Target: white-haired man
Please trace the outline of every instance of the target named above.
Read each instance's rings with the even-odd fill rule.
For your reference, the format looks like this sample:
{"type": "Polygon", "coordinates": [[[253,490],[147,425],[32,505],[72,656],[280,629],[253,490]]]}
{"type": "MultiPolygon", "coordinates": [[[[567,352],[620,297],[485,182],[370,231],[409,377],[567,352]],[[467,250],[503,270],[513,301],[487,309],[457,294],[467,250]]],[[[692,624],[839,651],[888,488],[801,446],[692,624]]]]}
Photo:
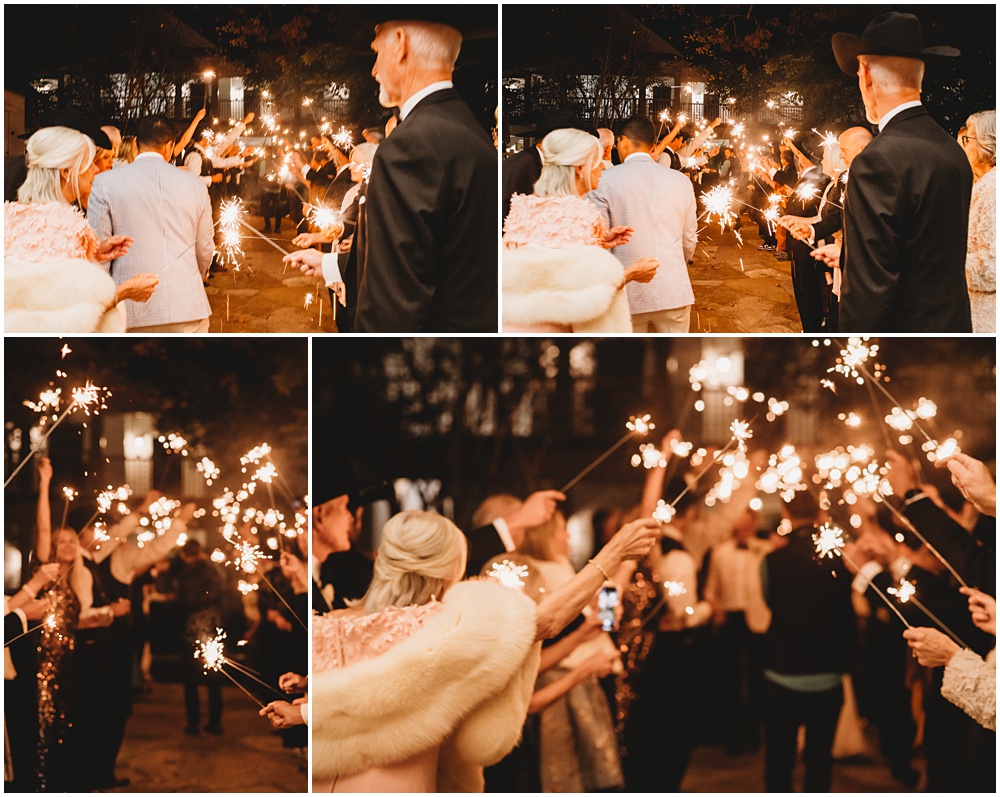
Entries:
{"type": "MultiPolygon", "coordinates": [[[[358,290],[353,332],[497,332],[497,251],[487,242],[495,239],[497,180],[497,155],[487,131],[480,125],[454,89],[451,79],[462,41],[459,31],[448,25],[424,21],[390,21],[377,26],[372,48],[378,54],[372,73],[380,86],[379,99],[384,108],[399,107],[401,122],[376,153],[348,267],[356,269],[358,290]]],[[[320,258],[306,250],[286,257],[309,273],[318,271],[320,258]]]]}
{"type": "Polygon", "coordinates": [[[607,128],[598,128],[597,131],[602,153],[602,159],[605,169],[611,168],[614,165],[612,159],[612,151],[614,147],[615,139],[613,131],[607,128]]]}
{"type": "Polygon", "coordinates": [[[965,265],[972,173],[960,145],[930,117],[920,100],[925,61],[960,55],[951,47],[924,48],[919,20],[911,14],[889,12],[874,19],[860,37],[838,32],[832,39],[834,54],[843,73],[857,76],[869,122],[879,125],[879,134],[852,163],[845,197],[843,250],[835,244],[817,249],[813,256],[832,264],[841,259],[843,283],[840,304],[840,330],[847,332],[904,332],[935,333],[972,331],[965,265]]]}

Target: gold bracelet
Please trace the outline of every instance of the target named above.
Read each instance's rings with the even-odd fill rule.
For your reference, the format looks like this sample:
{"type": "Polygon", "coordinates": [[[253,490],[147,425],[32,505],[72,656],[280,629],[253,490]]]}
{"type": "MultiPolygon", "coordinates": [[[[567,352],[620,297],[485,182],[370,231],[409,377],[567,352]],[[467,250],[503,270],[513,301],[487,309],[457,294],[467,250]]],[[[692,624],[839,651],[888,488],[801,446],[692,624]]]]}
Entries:
{"type": "Polygon", "coordinates": [[[588,559],[588,563],[591,564],[604,576],[605,580],[610,581],[612,580],[605,570],[593,559],[588,559]]]}

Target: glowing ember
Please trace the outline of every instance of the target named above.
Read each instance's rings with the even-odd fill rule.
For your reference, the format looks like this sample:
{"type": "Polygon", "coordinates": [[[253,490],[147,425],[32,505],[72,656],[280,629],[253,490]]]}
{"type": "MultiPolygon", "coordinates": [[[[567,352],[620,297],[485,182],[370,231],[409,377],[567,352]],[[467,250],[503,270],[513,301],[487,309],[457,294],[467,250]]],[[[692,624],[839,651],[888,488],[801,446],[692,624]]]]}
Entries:
{"type": "Polygon", "coordinates": [[[525,565],[518,565],[506,559],[499,563],[493,563],[490,570],[486,575],[491,579],[510,589],[522,589],[525,583],[523,579],[527,577],[529,568],[525,565]]]}
{"type": "Polygon", "coordinates": [[[687,590],[686,585],[682,582],[668,581],[664,581],[662,586],[668,597],[677,597],[687,594],[687,590]]]}
{"type": "Polygon", "coordinates": [[[78,495],[78,491],[70,487],[63,487],[62,490],[64,497],[67,501],[73,501],[78,495]]]}
{"type": "Polygon", "coordinates": [[[655,428],[655,424],[650,421],[651,416],[648,413],[640,417],[632,416],[626,425],[627,429],[640,435],[645,435],[651,430],[655,428]]]}
{"type": "Polygon", "coordinates": [[[644,444],[639,446],[639,453],[632,456],[631,463],[633,467],[638,467],[641,465],[646,469],[652,469],[666,466],[667,461],[663,453],[652,444],[644,444]]]}
{"type": "Polygon", "coordinates": [[[158,440],[161,444],[168,454],[175,454],[186,457],[189,453],[187,448],[188,442],[183,436],[175,433],[171,433],[165,436],[161,435],[158,440]]]}
{"type": "Polygon", "coordinates": [[[672,506],[661,499],[660,499],[655,510],[652,512],[652,517],[660,523],[665,524],[670,523],[670,522],[676,514],[676,509],[672,506]]]}
{"type": "Polygon", "coordinates": [[[197,463],[196,468],[204,477],[208,485],[212,485],[214,481],[219,477],[220,471],[213,461],[207,457],[203,457],[201,461],[197,463]]]}
{"type": "Polygon", "coordinates": [[[104,387],[97,387],[89,379],[83,387],[74,388],[71,393],[73,402],[74,409],[82,409],[89,417],[92,407],[95,414],[101,409],[106,409],[104,392],[108,397],[112,394],[104,387]]]}
{"type": "Polygon", "coordinates": [[[43,415],[56,412],[58,408],[62,391],[58,388],[45,390],[40,393],[38,402],[24,401],[23,405],[43,415]]]}
{"type": "Polygon", "coordinates": [[[832,558],[842,555],[842,549],[845,547],[844,530],[830,523],[824,523],[813,536],[816,552],[820,558],[832,558]]]}
{"type": "Polygon", "coordinates": [[[216,628],[216,636],[197,642],[194,653],[194,659],[202,659],[202,665],[205,671],[221,671],[226,659],[224,651],[224,641],[228,635],[220,628],[216,628]]]}
{"type": "Polygon", "coordinates": [[[72,352],[72,350],[67,343],[60,349],[61,355],[61,359],[65,359],[68,354],[72,352]]]}
{"type": "Polygon", "coordinates": [[[241,457],[241,463],[244,467],[242,472],[246,472],[246,465],[251,464],[257,464],[271,454],[271,448],[267,443],[264,443],[252,449],[241,457]]]}
{"type": "Polygon", "coordinates": [[[257,571],[260,562],[268,558],[264,556],[259,546],[250,543],[244,540],[241,540],[234,545],[235,549],[232,556],[232,564],[245,574],[251,574],[257,571]]]}
{"type": "Polygon", "coordinates": [[[255,583],[248,582],[244,580],[240,580],[238,584],[238,589],[242,595],[247,595],[254,591],[258,591],[259,585],[255,583]]]}
{"type": "Polygon", "coordinates": [[[906,603],[915,595],[916,591],[914,583],[901,578],[899,587],[890,587],[886,589],[886,592],[896,597],[902,603],[906,603]]]}

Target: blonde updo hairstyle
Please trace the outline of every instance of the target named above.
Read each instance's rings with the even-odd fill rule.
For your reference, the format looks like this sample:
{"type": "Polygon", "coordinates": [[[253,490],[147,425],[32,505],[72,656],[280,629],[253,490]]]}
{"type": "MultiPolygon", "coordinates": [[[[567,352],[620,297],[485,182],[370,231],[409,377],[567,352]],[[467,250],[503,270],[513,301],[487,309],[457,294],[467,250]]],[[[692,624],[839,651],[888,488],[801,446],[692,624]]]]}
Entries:
{"type": "Polygon", "coordinates": [[[69,128],[56,126],[40,129],[28,139],[26,152],[27,178],[18,191],[18,200],[23,203],[48,203],[52,202],[67,203],[63,190],[60,170],[69,169],[68,182],[74,197],[79,197],[79,175],[89,169],[95,158],[96,149],[92,140],[83,133],[69,128]]]}
{"type": "Polygon", "coordinates": [[[465,571],[467,552],[467,541],[460,529],[448,519],[435,513],[423,511],[405,511],[394,516],[385,524],[374,567],[373,578],[368,590],[360,602],[366,613],[375,613],[391,606],[423,605],[435,597],[440,597],[448,587],[462,578],[465,571]]]}
{"type": "Polygon", "coordinates": [[[582,167],[584,174],[589,174],[602,159],[602,151],[598,139],[588,133],[578,129],[568,128],[555,130],[546,135],[539,148],[542,161],[541,175],[534,186],[534,194],[538,196],[577,196],[576,177],[575,167],[582,167]]]}

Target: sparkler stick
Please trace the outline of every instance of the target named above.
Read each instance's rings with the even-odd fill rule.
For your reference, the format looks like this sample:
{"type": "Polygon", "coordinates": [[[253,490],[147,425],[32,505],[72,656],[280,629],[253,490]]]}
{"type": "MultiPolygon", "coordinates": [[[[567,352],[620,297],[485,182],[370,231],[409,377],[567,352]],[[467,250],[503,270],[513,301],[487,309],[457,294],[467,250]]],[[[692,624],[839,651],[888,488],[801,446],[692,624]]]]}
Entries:
{"type": "MultiPolygon", "coordinates": [[[[876,419],[882,417],[882,413],[877,400],[877,396],[870,382],[865,379],[865,384],[874,410],[876,419]]],[[[879,423],[883,436],[887,451],[893,448],[892,441],[885,423],[879,423]]]]}
{"type": "Polygon", "coordinates": [[[272,240],[261,233],[241,218],[240,217],[237,221],[253,233],[257,237],[265,241],[284,255],[288,255],[291,253],[274,243],[272,240]]]}
{"type": "Polygon", "coordinates": [[[271,589],[275,595],[284,605],[303,629],[308,630],[307,626],[299,617],[280,593],[274,586],[264,573],[260,570],[259,574],[261,578],[271,589]]]}
{"type": "MultiPolygon", "coordinates": [[[[672,510],[684,495],[692,489],[709,470],[721,460],[725,453],[729,451],[734,444],[740,444],[753,434],[749,430],[751,425],[758,419],[759,413],[753,420],[747,423],[734,421],[733,426],[733,435],[724,447],[713,456],[712,461],[701,470],[694,478],[667,506],[672,510]]],[[[667,512],[670,517],[674,516],[672,512],[667,512]]],[[[662,522],[667,522],[668,518],[662,522]]]]}
{"type": "Polygon", "coordinates": [[[24,637],[45,626],[46,622],[44,621],[28,629],[24,632],[15,636],[3,644],[5,648],[14,642],[24,637]]]}
{"type": "Polygon", "coordinates": [[[883,503],[901,523],[905,528],[913,534],[921,541],[931,554],[941,562],[962,586],[968,588],[969,585],[966,583],[952,566],[928,540],[919,532],[911,521],[896,507],[891,503],[880,489],[876,489],[875,494],[881,499],[883,503]]]}
{"type": "MultiPolygon", "coordinates": [[[[913,627],[905,618],[898,609],[883,591],[871,580],[867,579],[868,585],[874,589],[879,596],[901,621],[908,630],[913,627]]],[[[847,555],[840,552],[840,554],[849,565],[860,574],[860,569],[847,555]]]]}
{"type": "Polygon", "coordinates": [[[649,423],[649,414],[641,417],[632,417],[627,425],[629,430],[626,434],[594,460],[562,487],[559,491],[564,493],[574,486],[619,448],[635,436],[643,436],[656,425],[649,423]]]}
{"type": "Polygon", "coordinates": [[[280,692],[262,680],[251,673],[248,669],[243,667],[236,662],[227,657],[224,661],[239,672],[263,686],[281,698],[285,696],[280,692]]]}
{"type": "Polygon", "coordinates": [[[73,398],[70,404],[48,429],[48,430],[21,461],[3,484],[5,491],[13,479],[28,462],[45,444],[49,437],[74,409],[85,409],[92,404],[99,404],[103,410],[100,392],[106,388],[95,387],[89,380],[85,386],[73,389],[73,398]]]}
{"type": "Polygon", "coordinates": [[[264,708],[266,704],[263,703],[246,688],[236,680],[233,676],[220,667],[217,671],[223,674],[237,686],[261,708],[264,708]]]}
{"type": "Polygon", "coordinates": [[[941,630],[953,639],[960,647],[965,648],[969,647],[949,628],[916,598],[916,591],[914,583],[901,578],[900,587],[894,588],[888,588],[888,592],[896,597],[897,600],[901,603],[911,602],[927,615],[941,630]]]}

